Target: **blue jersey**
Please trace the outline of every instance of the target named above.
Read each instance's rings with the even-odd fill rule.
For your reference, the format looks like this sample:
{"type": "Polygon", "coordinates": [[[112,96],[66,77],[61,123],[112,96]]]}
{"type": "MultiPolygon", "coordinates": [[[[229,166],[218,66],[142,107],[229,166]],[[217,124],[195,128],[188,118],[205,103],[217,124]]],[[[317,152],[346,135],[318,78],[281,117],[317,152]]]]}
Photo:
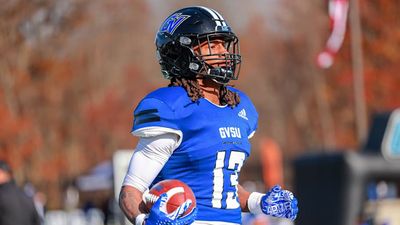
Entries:
{"type": "Polygon", "coordinates": [[[197,220],[204,221],[221,221],[241,224],[241,211],[237,192],[238,178],[242,165],[250,153],[250,144],[248,138],[256,130],[258,115],[250,99],[243,93],[236,89],[228,87],[239,94],[241,101],[236,107],[232,108],[228,106],[218,106],[203,98],[196,102],[192,102],[183,87],[165,87],[152,92],[141,101],[135,110],[133,130],[134,132],[151,127],[158,127],[179,130],[182,134],[180,145],[173,153],[153,183],[166,179],[179,179],[191,187],[196,197],[198,210],[197,220]]]}

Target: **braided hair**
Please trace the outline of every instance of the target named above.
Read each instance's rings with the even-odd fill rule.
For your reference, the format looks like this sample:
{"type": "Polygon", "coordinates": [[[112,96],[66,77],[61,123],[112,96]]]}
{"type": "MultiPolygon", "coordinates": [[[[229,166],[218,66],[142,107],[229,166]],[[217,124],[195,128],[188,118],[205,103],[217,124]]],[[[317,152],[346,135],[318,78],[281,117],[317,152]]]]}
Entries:
{"type": "MultiPolygon", "coordinates": [[[[170,85],[169,83],[168,87],[179,86],[183,87],[186,91],[192,102],[197,102],[200,98],[204,97],[204,95],[199,84],[195,78],[194,79],[179,77],[175,77],[170,80],[170,85]]],[[[230,91],[225,85],[221,85],[220,87],[219,94],[219,100],[221,105],[225,105],[226,104],[230,106],[232,108],[236,107],[240,102],[240,98],[238,94],[238,93],[230,91]]]]}

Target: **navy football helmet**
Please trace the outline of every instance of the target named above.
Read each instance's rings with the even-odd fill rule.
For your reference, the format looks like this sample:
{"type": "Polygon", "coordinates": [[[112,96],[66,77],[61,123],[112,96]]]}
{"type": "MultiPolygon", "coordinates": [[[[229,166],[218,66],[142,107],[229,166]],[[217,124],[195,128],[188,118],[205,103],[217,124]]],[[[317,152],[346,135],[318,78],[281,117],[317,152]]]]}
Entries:
{"type": "Polygon", "coordinates": [[[167,80],[176,77],[193,78],[197,76],[211,78],[220,83],[225,84],[232,80],[237,80],[240,69],[241,58],[239,50],[239,42],[237,37],[221,15],[213,9],[199,6],[182,8],[175,12],[164,21],[156,35],[155,42],[157,49],[157,58],[161,66],[162,73],[167,80]],[[198,46],[208,44],[210,50],[210,44],[215,39],[224,41],[224,45],[227,51],[225,54],[209,54],[197,53],[192,49],[198,46]],[[217,64],[212,61],[224,62],[217,64]]]}

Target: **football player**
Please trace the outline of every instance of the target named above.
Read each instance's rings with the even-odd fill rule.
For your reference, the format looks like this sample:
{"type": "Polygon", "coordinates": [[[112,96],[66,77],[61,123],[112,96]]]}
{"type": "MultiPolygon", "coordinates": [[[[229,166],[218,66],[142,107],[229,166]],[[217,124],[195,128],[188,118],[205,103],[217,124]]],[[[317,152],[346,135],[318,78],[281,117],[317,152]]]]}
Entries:
{"type": "Polygon", "coordinates": [[[228,85],[230,81],[238,79],[241,61],[238,38],[221,14],[210,8],[197,6],[184,8],[175,12],[164,21],[156,35],[155,43],[157,48],[156,52],[163,76],[171,82],[167,87],[162,87],[150,93],[139,103],[134,112],[132,134],[140,138],[133,156],[120,193],[120,206],[131,222],[137,225],[147,224],[169,224],[173,225],[184,224],[241,224],[241,212],[262,213],[273,216],[295,220],[297,213],[297,201],[291,192],[276,186],[266,194],[254,192],[249,194],[238,182],[240,171],[245,160],[249,157],[251,148],[249,140],[256,131],[258,114],[251,100],[241,91],[228,85]],[[197,199],[197,208],[185,217],[172,217],[163,212],[160,206],[161,202],[156,203],[149,212],[142,203],[142,195],[150,186],[164,179],[179,179],[191,187],[197,199]]]}

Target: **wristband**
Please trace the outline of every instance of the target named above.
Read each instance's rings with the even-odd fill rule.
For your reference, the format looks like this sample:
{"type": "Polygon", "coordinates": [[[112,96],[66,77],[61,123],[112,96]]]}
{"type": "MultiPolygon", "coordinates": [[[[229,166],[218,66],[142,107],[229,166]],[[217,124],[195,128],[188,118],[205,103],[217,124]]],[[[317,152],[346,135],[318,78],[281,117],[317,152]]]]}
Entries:
{"type": "Polygon", "coordinates": [[[261,199],[264,195],[264,194],[257,192],[252,192],[249,197],[247,201],[248,208],[250,212],[251,213],[255,215],[262,214],[263,212],[262,213],[260,202],[261,204],[261,199]]]}
{"type": "Polygon", "coordinates": [[[145,214],[139,214],[135,219],[135,225],[143,225],[144,223],[144,221],[147,217],[147,215],[145,214]]]}

